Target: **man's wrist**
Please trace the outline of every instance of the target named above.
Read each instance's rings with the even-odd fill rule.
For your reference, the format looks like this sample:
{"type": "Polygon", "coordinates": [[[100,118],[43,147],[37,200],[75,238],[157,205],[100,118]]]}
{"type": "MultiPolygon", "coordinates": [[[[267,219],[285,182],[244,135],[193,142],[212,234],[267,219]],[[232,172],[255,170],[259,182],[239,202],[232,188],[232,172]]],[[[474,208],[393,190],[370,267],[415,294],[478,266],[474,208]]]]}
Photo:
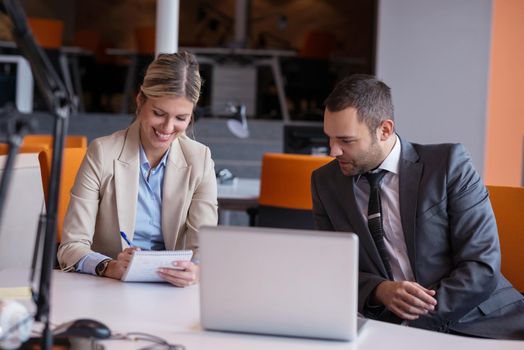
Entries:
{"type": "Polygon", "coordinates": [[[368,302],[369,306],[376,307],[380,307],[384,306],[383,300],[380,296],[380,289],[385,286],[383,285],[389,281],[385,280],[376,285],[375,289],[373,291],[368,299],[368,302]]]}

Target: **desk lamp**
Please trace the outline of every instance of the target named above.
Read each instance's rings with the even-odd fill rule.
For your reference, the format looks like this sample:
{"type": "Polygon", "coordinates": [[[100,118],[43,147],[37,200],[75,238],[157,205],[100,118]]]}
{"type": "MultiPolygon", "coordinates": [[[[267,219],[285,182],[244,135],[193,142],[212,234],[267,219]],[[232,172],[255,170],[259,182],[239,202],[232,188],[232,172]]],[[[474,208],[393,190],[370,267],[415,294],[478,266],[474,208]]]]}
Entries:
{"type": "Polygon", "coordinates": [[[245,104],[240,104],[236,105],[231,103],[228,103],[227,107],[229,111],[233,114],[231,118],[227,120],[227,126],[230,132],[234,135],[239,138],[247,138],[250,134],[247,123],[246,108],[245,104]]]}

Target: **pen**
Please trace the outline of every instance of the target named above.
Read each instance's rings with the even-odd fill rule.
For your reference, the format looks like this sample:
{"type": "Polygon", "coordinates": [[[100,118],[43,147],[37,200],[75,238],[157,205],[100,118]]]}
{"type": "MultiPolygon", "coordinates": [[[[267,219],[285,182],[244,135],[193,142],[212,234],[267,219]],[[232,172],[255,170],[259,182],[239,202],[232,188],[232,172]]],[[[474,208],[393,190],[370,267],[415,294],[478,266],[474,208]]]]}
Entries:
{"type": "Polygon", "coordinates": [[[128,239],[126,234],[124,233],[126,232],[120,231],[120,234],[121,236],[130,247],[133,247],[134,246],[130,240],[128,239]]]}

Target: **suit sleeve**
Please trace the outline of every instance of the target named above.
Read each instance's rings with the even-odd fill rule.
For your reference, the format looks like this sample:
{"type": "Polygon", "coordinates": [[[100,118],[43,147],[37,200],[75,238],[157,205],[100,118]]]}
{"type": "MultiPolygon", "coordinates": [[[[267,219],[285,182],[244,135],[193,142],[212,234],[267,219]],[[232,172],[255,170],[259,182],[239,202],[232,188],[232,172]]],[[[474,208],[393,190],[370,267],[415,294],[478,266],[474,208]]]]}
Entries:
{"type": "Polygon", "coordinates": [[[57,252],[57,256],[61,269],[68,271],[73,271],[76,263],[83,257],[92,252],[91,246],[95,229],[95,225],[98,212],[102,174],[102,168],[103,150],[99,142],[95,140],[90,145],[78,172],[71,192],[69,205],[64,220],[63,230],[61,242],[57,252]]]}
{"type": "Polygon", "coordinates": [[[213,161],[208,147],[206,147],[205,152],[203,172],[200,184],[198,184],[192,197],[186,222],[186,229],[185,233],[186,245],[186,249],[190,249],[194,250],[194,260],[198,260],[198,239],[197,235],[198,229],[202,226],[217,226],[218,220],[217,184],[213,161]]]}
{"type": "Polygon", "coordinates": [[[497,227],[486,188],[483,184],[479,175],[475,170],[468,154],[462,145],[454,145],[450,151],[446,177],[448,229],[452,268],[447,276],[431,287],[436,289],[437,307],[435,314],[422,317],[409,323],[415,327],[445,331],[450,326],[489,297],[495,289],[498,280],[497,276],[500,270],[500,252],[497,227]]]}

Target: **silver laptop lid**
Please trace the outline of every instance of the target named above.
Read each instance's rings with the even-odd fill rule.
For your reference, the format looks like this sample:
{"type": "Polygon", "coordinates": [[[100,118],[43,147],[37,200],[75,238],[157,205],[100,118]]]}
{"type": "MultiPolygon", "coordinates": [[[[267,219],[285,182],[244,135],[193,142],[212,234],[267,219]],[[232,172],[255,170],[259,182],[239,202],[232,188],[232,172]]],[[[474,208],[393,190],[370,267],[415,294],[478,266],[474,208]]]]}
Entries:
{"type": "Polygon", "coordinates": [[[200,293],[202,325],[205,329],[331,339],[352,340],[357,334],[358,252],[358,237],[354,234],[316,231],[219,226],[202,228],[199,233],[201,261],[200,293]]]}
{"type": "MultiPolygon", "coordinates": [[[[29,284],[29,273],[34,252],[38,223],[40,215],[44,210],[44,198],[38,154],[34,153],[18,154],[13,167],[11,178],[4,205],[5,211],[0,221],[0,270],[11,268],[26,270],[26,280],[29,284]]],[[[4,165],[7,156],[0,156],[0,177],[2,177],[4,165]]]]}

